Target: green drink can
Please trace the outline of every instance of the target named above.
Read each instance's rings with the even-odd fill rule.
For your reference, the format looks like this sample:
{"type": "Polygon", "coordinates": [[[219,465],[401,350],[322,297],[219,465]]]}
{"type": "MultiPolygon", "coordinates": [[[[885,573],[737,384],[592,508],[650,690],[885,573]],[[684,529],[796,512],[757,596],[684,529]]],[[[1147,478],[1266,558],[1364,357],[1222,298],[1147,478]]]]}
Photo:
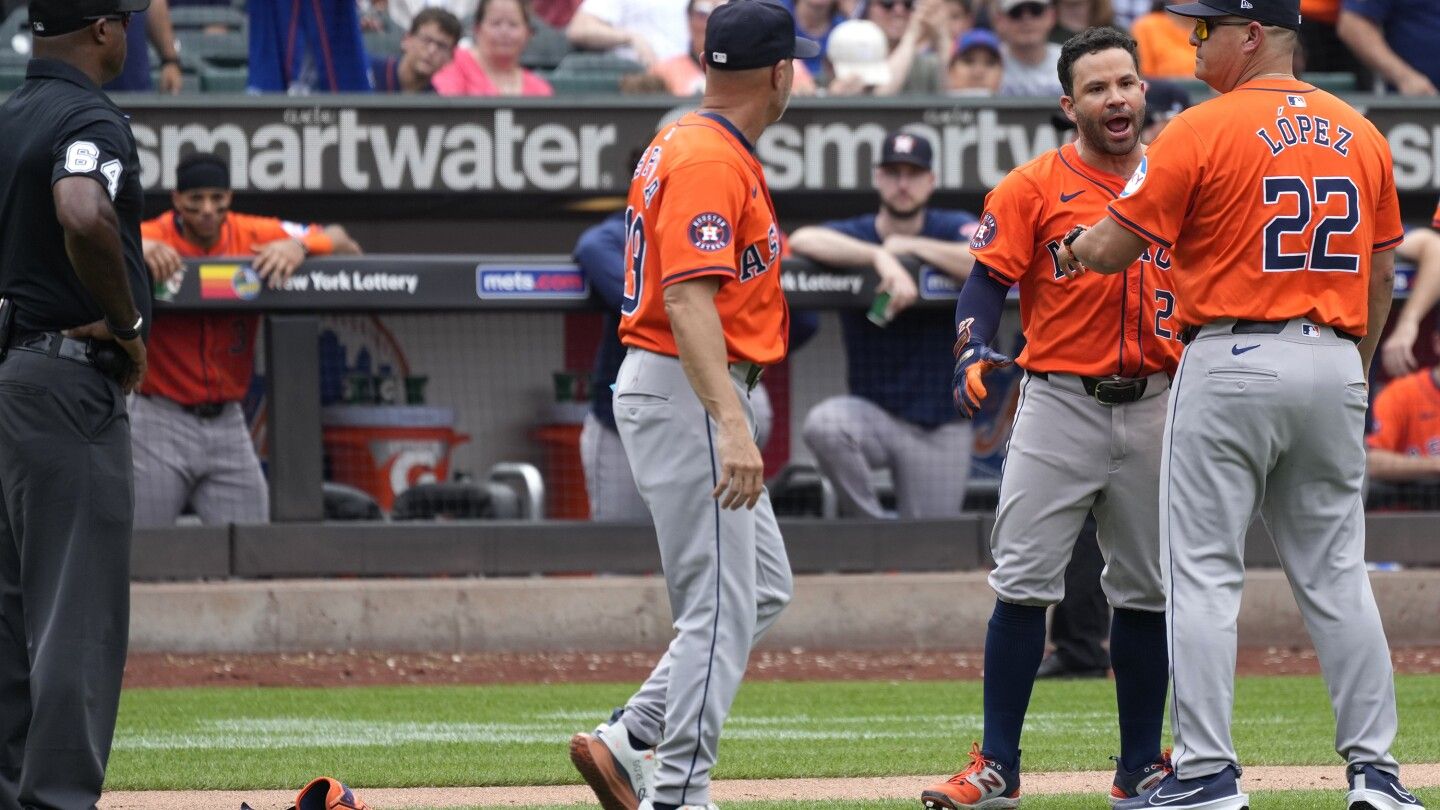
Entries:
{"type": "Polygon", "coordinates": [[[887,312],[888,307],[891,300],[891,294],[888,292],[880,292],[875,298],[867,313],[867,319],[872,323],[879,327],[883,327],[887,326],[891,319],[887,312]]]}

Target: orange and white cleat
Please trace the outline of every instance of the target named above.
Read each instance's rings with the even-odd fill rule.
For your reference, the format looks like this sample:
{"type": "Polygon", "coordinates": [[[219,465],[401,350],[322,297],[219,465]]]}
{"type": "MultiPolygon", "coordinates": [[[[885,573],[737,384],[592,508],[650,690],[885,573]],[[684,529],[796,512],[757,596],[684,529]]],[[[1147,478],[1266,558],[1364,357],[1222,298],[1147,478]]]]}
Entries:
{"type": "Polygon", "coordinates": [[[985,756],[978,743],[973,743],[968,767],[945,782],[932,786],[921,793],[921,803],[930,810],[1011,810],[1018,807],[1020,796],[1019,767],[1011,768],[985,756]]]}

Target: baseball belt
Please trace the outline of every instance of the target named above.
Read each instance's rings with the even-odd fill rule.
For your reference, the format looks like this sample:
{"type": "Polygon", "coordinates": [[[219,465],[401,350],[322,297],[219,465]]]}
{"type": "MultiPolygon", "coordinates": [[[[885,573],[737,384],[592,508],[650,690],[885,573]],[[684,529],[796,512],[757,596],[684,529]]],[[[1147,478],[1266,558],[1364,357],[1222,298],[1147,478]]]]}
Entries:
{"type": "Polygon", "coordinates": [[[747,392],[753,391],[763,375],[764,367],[758,364],[749,362],[739,362],[728,365],[733,378],[745,386],[747,392]]]}
{"type": "Polygon", "coordinates": [[[1078,380],[1086,395],[1092,397],[1101,405],[1110,406],[1133,403],[1143,398],[1150,384],[1150,378],[1097,377],[1068,374],[1056,374],[1053,382],[1050,372],[1030,372],[1031,376],[1056,384],[1060,384],[1068,380],[1078,380]]]}
{"type": "Polygon", "coordinates": [[[14,336],[8,345],[8,350],[23,351],[64,359],[94,368],[106,376],[119,382],[124,380],[129,371],[131,361],[128,354],[115,342],[70,338],[58,332],[23,332],[14,336]]]}
{"type": "MultiPolygon", "coordinates": [[[[1237,319],[1229,331],[1233,334],[1281,334],[1291,321],[1261,321],[1245,319],[1237,319]]],[[[1187,344],[1194,340],[1200,330],[1201,326],[1190,326],[1182,329],[1179,336],[1182,342],[1187,344]]],[[[1332,329],[1335,335],[1356,344],[1361,343],[1361,337],[1334,327],[1324,327],[1332,329]]]]}

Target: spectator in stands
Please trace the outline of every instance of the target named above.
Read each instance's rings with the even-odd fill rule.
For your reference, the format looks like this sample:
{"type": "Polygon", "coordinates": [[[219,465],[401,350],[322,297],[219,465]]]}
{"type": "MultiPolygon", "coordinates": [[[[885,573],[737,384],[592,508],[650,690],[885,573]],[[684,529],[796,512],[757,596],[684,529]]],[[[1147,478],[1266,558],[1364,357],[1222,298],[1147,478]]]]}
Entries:
{"type": "Polygon", "coordinates": [[[953,49],[957,48],[960,38],[975,27],[975,16],[970,5],[970,0],[944,0],[946,24],[947,39],[951,44],[953,57],[953,49]]]}
{"type": "Polygon", "coordinates": [[[371,5],[375,10],[387,13],[394,25],[400,30],[413,31],[415,19],[421,12],[432,8],[446,11],[462,22],[472,20],[476,12],[479,0],[371,0],[371,5]]]}
{"type": "Polygon", "coordinates": [[[882,94],[880,88],[893,88],[892,73],[887,59],[889,50],[884,32],[877,24],[868,20],[857,19],[844,21],[833,30],[827,44],[826,59],[829,66],[829,82],[825,91],[830,95],[837,96],[882,94]]]}
{"type": "Polygon", "coordinates": [[[371,57],[371,77],[374,90],[381,93],[427,93],[436,91],[431,81],[436,73],[450,63],[463,32],[460,21],[451,13],[442,8],[430,7],[422,10],[413,18],[406,36],[402,39],[400,56],[371,57]]]}
{"type": "Polygon", "coordinates": [[[360,23],[360,13],[355,0],[313,0],[307,3],[296,3],[292,0],[247,0],[249,41],[248,90],[255,93],[275,92],[302,95],[315,93],[370,92],[370,64],[364,47],[360,23]]]}
{"type": "Polygon", "coordinates": [[[1414,351],[1422,321],[1440,300],[1440,230],[1440,206],[1438,206],[1430,228],[1417,228],[1409,230],[1397,251],[1397,257],[1414,264],[1416,269],[1411,282],[1409,295],[1381,347],[1382,364],[1387,374],[1397,377],[1416,371],[1419,367],[1414,351]]]}
{"type": "Polygon", "coordinates": [[[580,0],[536,0],[533,9],[534,14],[547,25],[554,29],[563,30],[568,26],[580,4],[580,0]]]}
{"type": "MultiPolygon", "coordinates": [[[[1367,473],[1373,481],[1434,481],[1440,478],[1440,364],[1392,380],[1378,393],[1373,406],[1373,430],[1367,437],[1367,473]]],[[[1431,335],[1432,350],[1440,354],[1440,330],[1431,335]]]]}
{"type": "Polygon", "coordinates": [[[865,17],[879,24],[886,33],[889,50],[887,60],[891,68],[893,88],[882,88],[878,95],[938,95],[944,92],[949,55],[954,43],[949,34],[949,9],[943,0],[867,0],[864,9],[865,17]]]}
{"type": "Polygon", "coordinates": [[[1190,106],[1190,96],[1183,86],[1170,81],[1158,79],[1146,83],[1146,108],[1145,123],[1140,136],[1143,144],[1150,144],[1168,124],[1170,120],[1190,106]]]}
{"type": "Polygon", "coordinates": [[[1305,63],[1307,71],[1332,72],[1368,73],[1340,39],[1336,30],[1342,4],[1340,0],[1301,0],[1302,23],[1300,30],[1301,49],[1305,55],[1305,63]]]}
{"type": "Polygon", "coordinates": [[[996,33],[1002,42],[1003,74],[1000,91],[1001,96],[1023,96],[1059,98],[1063,93],[1056,70],[1062,46],[1049,41],[1049,34],[1055,23],[1055,9],[1052,0],[997,0],[996,13],[993,18],[996,33]]]}
{"type": "Polygon", "coordinates": [[[1440,82],[1440,4],[1432,0],[1344,0],[1336,33],[1362,62],[1386,81],[1390,87],[1407,96],[1435,96],[1440,82]]]}
{"type": "MultiPolygon", "coordinates": [[[[251,313],[157,313],[150,336],[150,370],[130,406],[135,482],[135,524],[148,527],[172,525],[188,505],[205,524],[262,523],[269,521],[268,493],[240,403],[250,385],[259,315],[251,313]]],[[[340,226],[305,225],[231,212],[232,195],[228,160],[208,152],[185,157],[177,168],[172,210],[142,224],[144,258],[156,285],[171,283],[187,257],[251,257],[250,263],[236,270],[231,284],[279,287],[310,255],[359,254],[361,249],[340,226]]]]}
{"type": "Polygon", "coordinates": [[[1063,44],[1066,40],[1092,26],[1111,26],[1114,22],[1114,14],[1110,0],[1055,0],[1056,24],[1048,36],[1052,42],[1063,44]]]}
{"type": "Polygon", "coordinates": [[[647,69],[655,63],[686,53],[689,49],[689,34],[686,24],[686,0],[583,0],[566,30],[567,37],[577,48],[608,51],[614,56],[634,61],[647,69]]]}
{"type": "Polygon", "coordinates": [[[439,94],[446,96],[552,96],[553,91],[548,81],[521,66],[519,60],[533,34],[529,13],[528,0],[481,0],[476,13],[473,31],[473,43],[470,47],[457,49],[451,62],[434,75],[432,83],[439,94]]]}
{"type": "Polygon", "coordinates": [[[161,62],[159,92],[170,95],[181,93],[183,78],[170,16],[168,0],[152,0],[147,10],[133,14],[127,29],[127,53],[122,73],[103,87],[107,92],[151,92],[156,88],[151,74],[152,69],[147,39],[153,44],[161,62]]]}
{"type": "Polygon", "coordinates": [[[1112,0],[1112,7],[1113,17],[1112,26],[1128,32],[1135,21],[1152,11],[1153,0],[1112,0]]]}
{"type": "Polygon", "coordinates": [[[990,30],[978,28],[966,32],[960,39],[950,63],[948,77],[948,90],[951,95],[980,96],[993,96],[999,91],[1003,70],[999,39],[990,30]]]}
{"type": "MultiPolygon", "coordinates": [[[[691,96],[703,94],[705,87],[705,73],[702,62],[706,26],[711,12],[727,0],[689,0],[687,11],[687,20],[690,37],[690,48],[688,53],[657,62],[649,71],[663,79],[669,93],[678,96],[691,96]]],[[[795,60],[792,94],[798,96],[813,95],[815,91],[814,80],[802,61],[795,60]]]]}
{"type": "Polygon", "coordinates": [[[977,222],[971,214],[927,206],[935,188],[931,144],[922,136],[900,130],[887,135],[872,180],[880,196],[880,212],[798,229],[790,240],[793,253],[834,268],[873,269],[880,279],[877,291],[891,295],[879,326],[859,311],[840,313],[847,356],[849,393],[819,403],[805,418],[802,434],[823,473],[833,481],[843,513],[885,518],[871,471],[888,467],[893,477],[898,515],[904,518],[941,518],[960,514],[973,446],[970,422],[956,418],[945,370],[952,367],[953,313],[945,309],[906,310],[917,298],[917,285],[900,260],[912,256],[962,284],[974,262],[966,243],[977,222]]]}
{"type": "Polygon", "coordinates": [[[1132,34],[1136,41],[1142,77],[1151,78],[1193,78],[1195,65],[1195,48],[1188,42],[1194,25],[1194,20],[1169,13],[1163,9],[1169,5],[1174,5],[1186,0],[1156,0],[1152,12],[1136,21],[1132,27],[1132,34]]]}
{"type": "Polygon", "coordinates": [[[803,63],[812,77],[819,75],[823,72],[829,36],[836,27],[848,18],[840,9],[837,0],[794,0],[793,13],[796,23],[796,35],[818,42],[820,46],[820,55],[809,59],[796,60],[797,64],[803,63]]]}

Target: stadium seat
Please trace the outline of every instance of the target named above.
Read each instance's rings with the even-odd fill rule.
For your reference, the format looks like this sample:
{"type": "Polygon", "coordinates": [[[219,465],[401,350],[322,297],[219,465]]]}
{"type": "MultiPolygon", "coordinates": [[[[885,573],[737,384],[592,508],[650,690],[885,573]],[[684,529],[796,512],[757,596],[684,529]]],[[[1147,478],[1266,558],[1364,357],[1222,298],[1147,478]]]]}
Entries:
{"type": "Polygon", "coordinates": [[[205,62],[198,72],[200,92],[205,93],[225,93],[246,92],[248,83],[248,69],[244,67],[227,67],[215,66],[205,62]]]}
{"type": "Polygon", "coordinates": [[[566,56],[573,51],[563,32],[547,25],[538,19],[534,23],[535,32],[527,47],[520,57],[520,63],[523,67],[533,70],[549,70],[557,67],[566,56]]]}
{"type": "Polygon", "coordinates": [[[562,58],[549,80],[556,94],[618,94],[621,77],[644,70],[638,63],[601,53],[576,51],[568,54],[562,58]]]}
{"type": "Polygon", "coordinates": [[[363,34],[365,50],[370,56],[379,57],[397,55],[401,52],[401,42],[404,36],[403,32],[391,31],[381,31],[377,32],[367,32],[363,34]]]}
{"type": "Polygon", "coordinates": [[[247,17],[243,10],[227,6],[204,5],[200,6],[171,6],[170,12],[173,29],[177,32],[189,30],[197,31],[214,26],[223,26],[228,29],[237,32],[244,30],[247,23],[247,17]]]}
{"type": "Polygon", "coordinates": [[[472,519],[518,519],[520,515],[519,500],[512,489],[500,484],[464,482],[418,484],[397,495],[392,511],[392,518],[397,521],[445,519],[451,520],[472,519]]]}
{"type": "Polygon", "coordinates": [[[182,66],[190,70],[198,71],[206,63],[214,67],[226,67],[233,68],[246,66],[249,58],[249,48],[248,35],[244,33],[218,34],[204,34],[194,30],[177,33],[177,41],[182,66]]]}
{"type": "Polygon", "coordinates": [[[1318,88],[1335,94],[1352,93],[1357,90],[1356,75],[1351,72],[1306,72],[1300,78],[1318,88]]]}
{"type": "Polygon", "coordinates": [[[358,488],[334,482],[323,482],[324,520],[341,521],[384,520],[382,510],[373,497],[358,488]]]}
{"type": "Polygon", "coordinates": [[[833,484],[813,465],[801,463],[790,463],[780,470],[767,485],[773,510],[777,516],[798,517],[834,518],[838,516],[838,503],[833,484]]]}

